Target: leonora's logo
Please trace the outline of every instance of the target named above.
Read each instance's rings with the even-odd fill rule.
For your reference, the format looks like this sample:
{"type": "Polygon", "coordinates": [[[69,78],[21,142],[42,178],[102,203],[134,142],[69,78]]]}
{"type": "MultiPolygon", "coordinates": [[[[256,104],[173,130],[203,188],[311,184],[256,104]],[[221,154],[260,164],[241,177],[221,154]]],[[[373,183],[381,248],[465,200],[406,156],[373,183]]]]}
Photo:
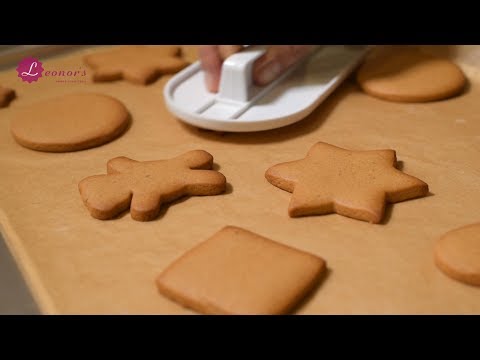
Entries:
{"type": "Polygon", "coordinates": [[[81,68],[74,70],[48,70],[44,72],[45,69],[43,68],[42,63],[37,59],[32,57],[28,57],[20,61],[17,68],[18,77],[21,77],[22,81],[30,83],[34,81],[36,82],[41,77],[43,72],[43,76],[48,77],[57,77],[56,82],[70,83],[74,82],[77,83],[81,82],[86,83],[86,80],[81,80],[81,77],[85,77],[87,75],[86,70],[81,68]]]}
{"type": "Polygon", "coordinates": [[[32,57],[28,57],[20,61],[17,68],[18,76],[25,82],[31,83],[33,81],[37,81],[42,75],[43,70],[42,64],[39,60],[32,57]]]}

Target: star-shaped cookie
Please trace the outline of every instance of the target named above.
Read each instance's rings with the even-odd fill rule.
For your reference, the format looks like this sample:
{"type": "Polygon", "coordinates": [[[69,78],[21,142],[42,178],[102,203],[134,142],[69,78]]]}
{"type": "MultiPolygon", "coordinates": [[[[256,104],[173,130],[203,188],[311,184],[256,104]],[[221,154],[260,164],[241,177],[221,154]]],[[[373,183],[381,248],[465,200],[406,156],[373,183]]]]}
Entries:
{"type": "Polygon", "coordinates": [[[272,184],[282,189],[293,193],[289,207],[289,217],[335,213],[349,217],[374,223],[380,223],[384,215],[386,202],[393,203],[427,195],[429,190],[426,183],[412,176],[405,174],[396,168],[396,152],[391,150],[351,151],[320,142],[311,147],[305,159],[278,164],[268,169],[265,174],[267,180],[272,184]]]}
{"type": "Polygon", "coordinates": [[[8,106],[11,101],[15,98],[15,91],[9,88],[7,88],[0,86],[0,108],[8,106]]]}
{"type": "Polygon", "coordinates": [[[180,52],[180,48],[176,46],[122,46],[107,51],[90,54],[84,57],[84,61],[94,70],[93,79],[95,82],[112,81],[123,79],[133,83],[145,85],[155,81],[160,75],[175,73],[187,66],[188,62],[178,56],[180,52]]]}
{"type": "Polygon", "coordinates": [[[150,161],[140,162],[124,157],[118,157],[111,160],[107,163],[107,175],[96,175],[85,178],[79,184],[79,190],[84,203],[93,217],[102,220],[111,219],[129,208],[133,219],[139,221],[147,221],[152,220],[158,216],[162,204],[176,199],[185,195],[216,195],[225,192],[226,182],[224,175],[211,169],[213,164],[213,157],[208,152],[201,150],[194,150],[169,160],[150,161]]]}

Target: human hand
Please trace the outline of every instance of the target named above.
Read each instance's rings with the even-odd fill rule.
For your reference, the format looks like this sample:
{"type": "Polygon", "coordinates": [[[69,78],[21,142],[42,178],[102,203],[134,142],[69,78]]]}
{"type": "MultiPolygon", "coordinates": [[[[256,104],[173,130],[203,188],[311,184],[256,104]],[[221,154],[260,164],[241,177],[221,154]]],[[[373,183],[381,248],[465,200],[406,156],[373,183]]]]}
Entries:
{"type": "MultiPolygon", "coordinates": [[[[309,54],[314,50],[315,46],[311,45],[273,45],[268,47],[265,54],[255,61],[253,68],[253,80],[255,84],[261,86],[266,85],[277,78],[292,65],[309,54]]],[[[219,87],[222,64],[225,59],[243,48],[241,45],[209,45],[200,47],[199,52],[200,62],[205,74],[205,81],[207,89],[212,92],[217,92],[219,87]]]]}

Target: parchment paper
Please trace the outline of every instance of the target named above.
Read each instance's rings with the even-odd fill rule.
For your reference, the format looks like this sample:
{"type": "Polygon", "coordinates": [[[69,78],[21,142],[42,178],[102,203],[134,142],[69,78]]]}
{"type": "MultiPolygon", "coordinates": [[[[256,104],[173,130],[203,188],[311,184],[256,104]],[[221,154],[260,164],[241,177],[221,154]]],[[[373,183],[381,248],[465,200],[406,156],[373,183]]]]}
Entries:
{"type": "MultiPolygon", "coordinates": [[[[428,50],[450,56],[462,65],[471,82],[468,91],[462,96],[446,101],[424,104],[402,104],[383,101],[367,96],[350,80],[305,120],[288,127],[262,133],[232,134],[208,132],[184,125],[167,112],[161,95],[167,76],[146,88],[122,81],[110,83],[56,83],[54,78],[43,77],[35,84],[22,83],[14,68],[0,72],[0,84],[14,88],[19,96],[8,108],[0,110],[0,224],[8,245],[43,312],[49,314],[187,314],[193,313],[159,295],[154,282],[156,276],[173,260],[226,225],[237,225],[288,245],[314,253],[327,259],[329,273],[320,286],[297,310],[297,314],[403,314],[480,313],[480,289],[451,280],[434,266],[432,250],[435,240],[450,229],[480,220],[480,86],[477,68],[479,49],[475,47],[429,47],[428,50]],[[337,215],[318,216],[292,219],[286,215],[290,194],[271,185],[264,179],[264,172],[271,165],[304,157],[311,145],[319,141],[357,150],[392,148],[396,151],[404,171],[427,182],[432,192],[430,196],[389,206],[385,223],[374,225],[337,215]],[[218,168],[227,178],[230,187],[225,195],[183,199],[165,208],[158,220],[145,223],[133,221],[128,213],[115,220],[103,221],[92,219],[82,202],[76,184],[86,176],[105,173],[107,160],[117,156],[126,156],[138,160],[154,160],[172,157],[193,149],[204,149],[213,155],[218,168]],[[90,91],[111,95],[124,102],[133,117],[131,127],[122,137],[101,147],[73,153],[57,154],[37,152],[26,149],[15,143],[9,132],[10,117],[17,108],[61,94],[90,91]]],[[[44,68],[64,70],[83,67],[81,56],[96,49],[84,49],[71,54],[44,61],[44,68]]],[[[87,68],[88,78],[93,73],[87,68]]]]}

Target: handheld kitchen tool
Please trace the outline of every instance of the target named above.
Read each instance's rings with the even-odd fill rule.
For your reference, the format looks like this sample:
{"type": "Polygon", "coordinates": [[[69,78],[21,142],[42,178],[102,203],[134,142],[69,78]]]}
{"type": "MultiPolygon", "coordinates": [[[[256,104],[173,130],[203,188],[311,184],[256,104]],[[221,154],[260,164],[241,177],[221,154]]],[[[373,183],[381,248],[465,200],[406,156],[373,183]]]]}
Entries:
{"type": "Polygon", "coordinates": [[[319,46],[313,54],[292,66],[278,79],[266,86],[256,86],[252,80],[253,62],[265,53],[265,47],[250,47],[227,58],[222,65],[221,79],[218,93],[209,93],[204,84],[204,74],[199,62],[194,63],[171,78],[164,88],[164,96],[168,110],[186,123],[197,127],[219,131],[238,132],[263,131],[288,125],[303,119],[334,91],[359,63],[367,53],[369,46],[355,46],[333,45],[331,46],[319,46]]]}

